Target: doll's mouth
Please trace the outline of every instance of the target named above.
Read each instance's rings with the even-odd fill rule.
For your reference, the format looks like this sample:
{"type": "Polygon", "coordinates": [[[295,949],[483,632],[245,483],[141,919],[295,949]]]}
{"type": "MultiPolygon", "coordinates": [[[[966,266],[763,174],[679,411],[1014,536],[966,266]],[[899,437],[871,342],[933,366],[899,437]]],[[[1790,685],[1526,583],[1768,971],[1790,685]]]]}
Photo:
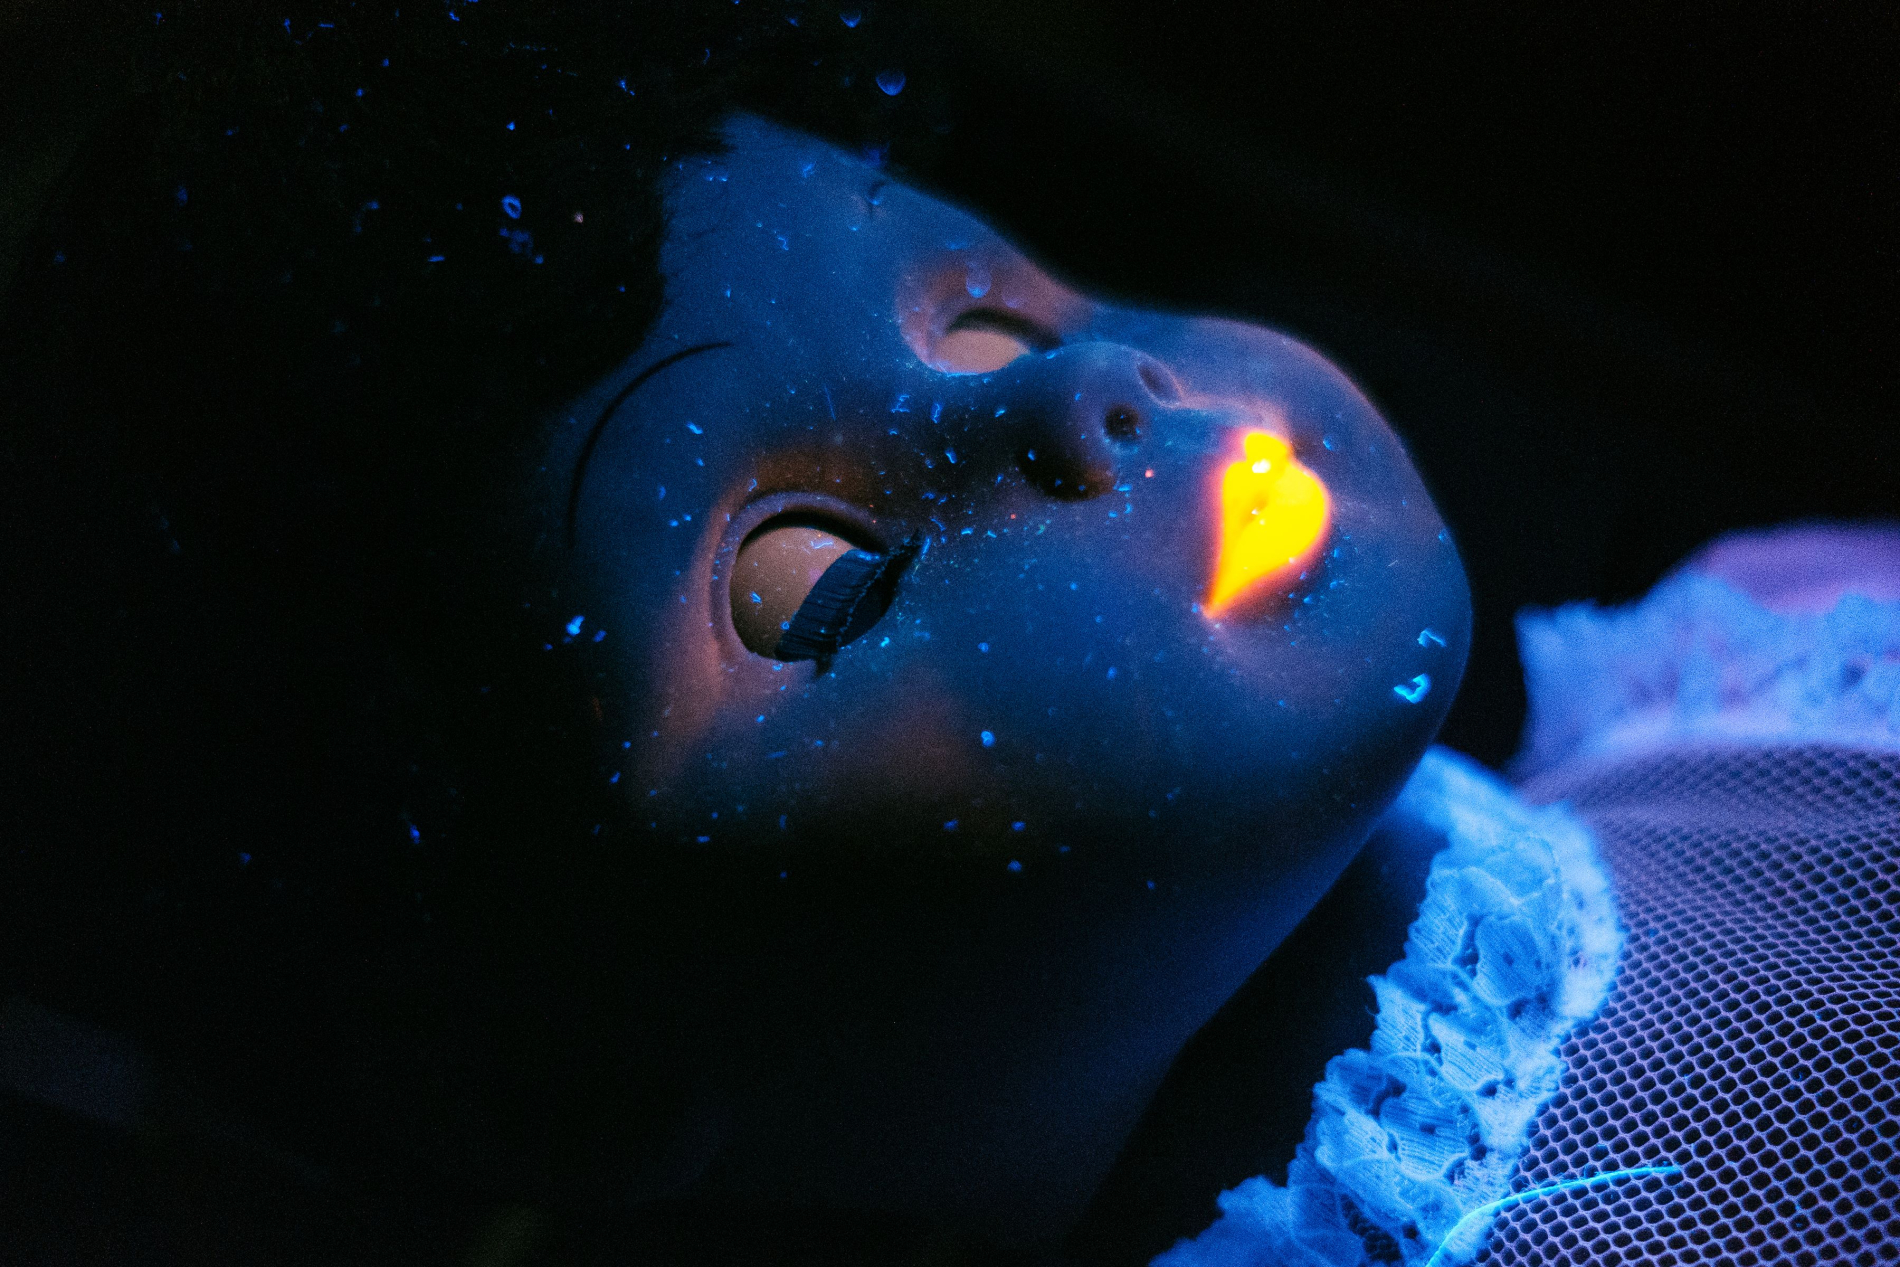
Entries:
{"type": "Polygon", "coordinates": [[[1269,432],[1251,429],[1242,436],[1242,455],[1224,467],[1214,493],[1219,511],[1219,539],[1208,593],[1202,604],[1203,615],[1213,620],[1261,591],[1263,586],[1308,562],[1324,542],[1330,524],[1331,506],[1325,483],[1295,458],[1287,441],[1269,432]]]}

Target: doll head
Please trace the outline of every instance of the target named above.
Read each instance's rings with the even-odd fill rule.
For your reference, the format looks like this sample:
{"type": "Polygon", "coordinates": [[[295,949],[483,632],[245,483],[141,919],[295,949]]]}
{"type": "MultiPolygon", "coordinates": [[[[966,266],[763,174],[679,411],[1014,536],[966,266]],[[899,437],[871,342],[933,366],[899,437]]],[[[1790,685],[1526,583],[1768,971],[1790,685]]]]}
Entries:
{"type": "Polygon", "coordinates": [[[1057,1224],[1085,1198],[1177,1049],[1325,892],[1424,750],[1454,694],[1469,638],[1469,599],[1456,552],[1400,442],[1348,379],[1311,349],[1262,327],[1102,302],[1054,278],[977,220],[828,145],[749,116],[735,116],[721,157],[678,160],[667,174],[666,309],[642,347],[556,421],[540,493],[568,638],[590,644],[604,732],[601,774],[621,795],[629,924],[656,966],[635,988],[697,1072],[711,1134],[700,1184],[765,1200],[923,1208],[1033,1230],[1057,1224]]]}

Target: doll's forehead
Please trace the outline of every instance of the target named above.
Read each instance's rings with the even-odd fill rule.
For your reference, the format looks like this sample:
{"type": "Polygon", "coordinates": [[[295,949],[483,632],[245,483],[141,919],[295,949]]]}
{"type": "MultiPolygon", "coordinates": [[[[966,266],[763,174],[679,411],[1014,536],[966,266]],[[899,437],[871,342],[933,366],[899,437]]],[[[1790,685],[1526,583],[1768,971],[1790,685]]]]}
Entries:
{"type": "Polygon", "coordinates": [[[790,257],[803,247],[836,248],[848,245],[870,257],[923,250],[1008,249],[996,232],[975,216],[889,175],[874,156],[867,158],[751,114],[734,113],[722,124],[723,153],[679,159],[667,175],[666,192],[670,221],[669,246],[674,248],[706,237],[744,243],[769,261],[771,251],[790,257]]]}

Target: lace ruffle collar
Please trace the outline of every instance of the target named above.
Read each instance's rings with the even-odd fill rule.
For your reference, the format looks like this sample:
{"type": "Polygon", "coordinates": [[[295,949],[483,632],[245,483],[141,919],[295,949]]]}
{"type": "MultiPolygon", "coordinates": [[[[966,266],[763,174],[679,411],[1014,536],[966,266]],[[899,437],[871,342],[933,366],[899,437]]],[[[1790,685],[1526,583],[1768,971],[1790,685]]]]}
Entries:
{"type": "Polygon", "coordinates": [[[1570,759],[1626,755],[1691,740],[1749,743],[1821,743],[1900,751],[1900,604],[1847,595],[1827,614],[1775,614],[1724,583],[1700,574],[1684,573],[1667,579],[1636,604],[1604,608],[1588,602],[1519,613],[1517,631],[1529,702],[1524,741],[1511,773],[1521,780],[1570,759]]]}

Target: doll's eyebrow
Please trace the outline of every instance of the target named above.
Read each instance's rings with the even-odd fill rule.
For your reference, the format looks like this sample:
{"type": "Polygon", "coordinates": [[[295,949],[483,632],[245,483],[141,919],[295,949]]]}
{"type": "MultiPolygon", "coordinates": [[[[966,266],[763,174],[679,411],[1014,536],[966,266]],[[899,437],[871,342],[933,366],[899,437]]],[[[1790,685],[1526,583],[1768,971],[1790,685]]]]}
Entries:
{"type": "Polygon", "coordinates": [[[636,390],[656,374],[677,363],[704,352],[734,346],[730,341],[715,341],[688,347],[670,354],[642,370],[605,405],[590,429],[578,455],[571,480],[565,515],[567,544],[570,549],[575,543],[578,504],[587,467],[600,438],[615,413],[636,390]]]}
{"type": "Polygon", "coordinates": [[[1062,345],[1061,337],[1053,330],[1019,314],[992,308],[973,308],[962,313],[949,324],[948,332],[970,329],[994,331],[1020,340],[1033,351],[1041,353],[1055,350],[1062,345]]]}

